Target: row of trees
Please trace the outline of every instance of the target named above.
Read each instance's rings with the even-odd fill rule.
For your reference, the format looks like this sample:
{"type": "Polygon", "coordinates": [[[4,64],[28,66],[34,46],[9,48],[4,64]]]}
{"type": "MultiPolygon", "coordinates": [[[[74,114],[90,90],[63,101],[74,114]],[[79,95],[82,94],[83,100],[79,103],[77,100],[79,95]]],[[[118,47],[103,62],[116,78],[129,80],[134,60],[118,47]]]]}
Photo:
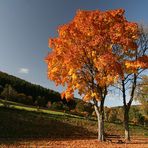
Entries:
{"type": "Polygon", "coordinates": [[[32,96],[33,100],[34,102],[38,96],[39,96],[43,97],[47,99],[46,101],[52,101],[50,102],[60,101],[61,99],[61,97],[59,93],[55,91],[45,88],[39,85],[33,84],[17,77],[13,76],[3,72],[0,72],[0,83],[1,87],[0,88],[0,92],[2,91],[6,84],[12,85],[10,86],[15,89],[18,93],[22,93],[26,95],[27,96],[32,96]]]}
{"type": "MultiPolygon", "coordinates": [[[[129,123],[131,124],[135,124],[139,125],[137,124],[143,125],[145,126],[148,122],[147,117],[146,119],[142,111],[141,106],[132,106],[129,113],[129,123]]],[[[124,115],[123,108],[121,107],[118,107],[114,108],[105,108],[105,121],[109,122],[122,123],[123,123],[124,119],[124,115]]]]}
{"type": "Polygon", "coordinates": [[[9,95],[8,99],[12,101],[13,101],[25,104],[32,105],[36,105],[44,107],[46,107],[47,103],[50,102],[51,102],[52,105],[54,102],[58,102],[62,101],[62,104],[68,106],[69,109],[71,109],[75,108],[76,102],[76,97],[75,99],[68,102],[67,103],[66,99],[61,100],[61,96],[60,93],[57,92],[50,89],[45,88],[39,85],[33,84],[31,83],[14,76],[8,74],[0,71],[0,95],[4,90],[6,91],[5,95],[5,97],[8,89],[8,87],[10,87],[9,91],[11,92],[11,95],[9,95]]]}
{"type": "MultiPolygon", "coordinates": [[[[146,114],[147,108],[146,109],[145,105],[135,105],[135,106],[133,105],[130,110],[129,115],[129,121],[132,125],[133,124],[148,125],[148,120],[147,116],[148,114],[146,114]]],[[[110,107],[105,107],[104,110],[104,121],[108,122],[117,123],[122,123],[124,120],[124,114],[123,107],[114,107],[108,108],[110,107]]],[[[78,101],[76,105],[75,110],[74,109],[73,113],[87,117],[94,117],[92,116],[96,117],[96,113],[94,112],[93,105],[91,103],[87,103],[83,101],[78,101]]]]}
{"type": "Polygon", "coordinates": [[[51,53],[49,53],[45,60],[48,66],[48,76],[50,80],[54,81],[57,85],[61,85],[66,86],[66,90],[62,94],[62,98],[69,100],[73,97],[74,90],[78,90],[79,94],[83,97],[83,100],[90,102],[93,104],[98,120],[98,138],[101,142],[105,140],[104,133],[104,103],[110,86],[114,87],[120,90],[122,94],[123,102],[124,116],[125,140],[128,141],[130,140],[129,128],[129,113],[131,105],[133,101],[136,88],[139,81],[140,76],[144,70],[148,68],[148,58],[147,54],[148,46],[148,34],[134,22],[128,22],[124,16],[124,9],[116,9],[118,10],[113,10],[102,12],[98,10],[92,11],[85,11],[79,10],[74,18],[71,22],[66,24],[59,27],[58,32],[59,36],[55,38],[51,38],[49,41],[49,47],[53,49],[51,53]]]}
{"type": "Polygon", "coordinates": [[[39,107],[44,107],[56,110],[65,110],[69,111],[70,109],[74,109],[76,105],[76,101],[72,100],[74,101],[66,102],[65,100],[61,101],[62,100],[58,101],[52,102],[45,98],[46,97],[41,96],[37,96],[35,100],[34,100],[32,96],[27,96],[26,94],[22,93],[18,93],[10,84],[6,84],[4,88],[2,89],[0,95],[2,99],[3,97],[4,103],[4,104],[7,108],[9,105],[8,101],[11,101],[21,103],[27,105],[31,105],[39,107]]]}
{"type": "MultiPolygon", "coordinates": [[[[11,101],[20,103],[28,105],[32,105],[34,104],[33,97],[31,96],[27,96],[26,94],[22,93],[18,93],[11,85],[7,84],[6,84],[0,95],[5,101],[4,104],[5,102],[5,106],[8,106],[9,103],[6,101],[11,101]]],[[[43,104],[43,103],[41,104],[39,100],[40,100],[40,97],[37,97],[36,101],[40,103],[42,106],[43,104]]],[[[43,98],[42,100],[44,100],[43,98]]]]}

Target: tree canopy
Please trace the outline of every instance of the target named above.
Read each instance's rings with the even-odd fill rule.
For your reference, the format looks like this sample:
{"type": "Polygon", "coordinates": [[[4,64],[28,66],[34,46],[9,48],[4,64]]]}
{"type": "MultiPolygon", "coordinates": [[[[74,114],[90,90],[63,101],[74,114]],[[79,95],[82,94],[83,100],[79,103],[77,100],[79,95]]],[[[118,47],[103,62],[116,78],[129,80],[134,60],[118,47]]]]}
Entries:
{"type": "MultiPolygon", "coordinates": [[[[83,95],[83,100],[89,100],[95,98],[97,101],[102,99],[105,94],[106,96],[106,88],[117,80],[119,76],[122,77],[123,73],[122,64],[119,60],[119,55],[114,53],[114,47],[119,45],[122,50],[121,53],[127,53],[129,49],[135,50],[137,47],[135,41],[138,37],[138,28],[137,24],[132,22],[128,22],[124,16],[124,9],[119,9],[115,10],[103,11],[96,10],[92,11],[88,11],[78,10],[74,19],[70,22],[66,24],[62,25],[58,28],[58,37],[53,38],[49,39],[49,47],[52,48],[52,52],[48,54],[45,60],[48,66],[48,76],[51,80],[55,81],[57,85],[59,84],[66,85],[67,90],[61,94],[68,99],[73,98],[73,92],[77,89],[80,95],[83,95]]],[[[131,65],[130,61],[124,61],[126,62],[125,66],[129,67],[131,65]]]]}

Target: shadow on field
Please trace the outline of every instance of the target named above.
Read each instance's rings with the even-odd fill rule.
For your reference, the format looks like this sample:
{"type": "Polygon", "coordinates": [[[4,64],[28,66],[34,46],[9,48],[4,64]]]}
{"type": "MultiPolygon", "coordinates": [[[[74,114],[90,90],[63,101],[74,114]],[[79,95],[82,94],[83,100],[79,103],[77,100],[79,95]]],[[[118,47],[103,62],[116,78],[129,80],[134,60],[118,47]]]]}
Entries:
{"type": "Polygon", "coordinates": [[[106,136],[106,141],[110,143],[119,144],[132,144],[133,146],[138,144],[142,145],[143,144],[148,144],[148,138],[140,137],[132,137],[131,135],[131,141],[127,142],[125,142],[124,137],[123,137],[119,135],[112,135],[114,134],[106,136]]]}
{"type": "MultiPolygon", "coordinates": [[[[82,139],[80,138],[87,139],[96,137],[95,133],[89,131],[81,126],[72,123],[72,121],[69,125],[70,118],[63,116],[56,115],[52,115],[44,113],[31,111],[19,110],[12,108],[8,108],[0,107],[0,144],[11,144],[15,143],[19,141],[33,140],[46,139],[52,139],[50,140],[59,139],[82,139]]],[[[76,118],[72,120],[76,123],[77,121],[75,122],[76,118]]]]}
{"type": "Polygon", "coordinates": [[[131,142],[129,143],[134,145],[135,143],[135,145],[138,144],[148,144],[148,138],[142,138],[138,137],[140,138],[135,138],[131,139],[131,142]]]}

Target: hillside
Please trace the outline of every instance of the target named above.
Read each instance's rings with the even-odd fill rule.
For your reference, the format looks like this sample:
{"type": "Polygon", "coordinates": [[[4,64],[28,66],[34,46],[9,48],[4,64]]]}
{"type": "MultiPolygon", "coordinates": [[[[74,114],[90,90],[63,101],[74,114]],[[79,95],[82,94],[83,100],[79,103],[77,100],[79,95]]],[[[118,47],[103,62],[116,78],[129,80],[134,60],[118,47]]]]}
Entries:
{"type": "Polygon", "coordinates": [[[49,98],[50,101],[54,101],[58,100],[58,102],[61,98],[59,93],[50,89],[45,88],[39,85],[33,84],[25,80],[19,78],[15,76],[11,75],[8,74],[0,71],[0,84],[3,88],[6,84],[10,84],[17,92],[22,93],[23,93],[29,96],[29,95],[33,97],[34,99],[38,96],[43,96],[47,98],[49,98]]]}
{"type": "MultiPolygon", "coordinates": [[[[17,93],[22,94],[22,93],[26,95],[27,96],[31,96],[33,100],[33,103],[30,105],[34,105],[37,99],[38,98],[40,97],[43,101],[44,99],[43,106],[45,106],[46,105],[49,100],[51,103],[56,102],[62,101],[63,102],[63,104],[65,104],[69,106],[72,106],[76,104],[75,101],[76,99],[68,102],[64,99],[62,100],[61,97],[60,93],[56,91],[49,89],[43,87],[39,85],[33,84],[25,80],[19,78],[15,76],[11,75],[8,74],[0,71],[0,93],[1,93],[5,86],[7,84],[11,85],[11,86],[17,93]]],[[[13,99],[12,101],[14,101],[13,99]]]]}
{"type": "MultiPolygon", "coordinates": [[[[89,139],[96,139],[97,137],[97,121],[95,120],[89,119],[82,117],[60,112],[40,109],[39,111],[35,108],[28,107],[24,107],[18,104],[13,104],[8,108],[3,107],[1,103],[0,105],[0,145],[13,145],[18,146],[21,142],[21,144],[29,146],[31,144],[36,144],[36,142],[40,143],[43,147],[43,140],[45,145],[46,144],[50,141],[50,142],[54,141],[69,140],[67,139],[72,140],[70,139],[77,140],[85,140],[89,141],[89,139]]],[[[107,139],[111,139],[113,143],[118,141],[118,139],[123,139],[124,132],[122,124],[112,123],[105,122],[105,132],[107,136],[107,139]]],[[[132,125],[130,126],[131,130],[131,135],[135,137],[138,136],[145,138],[148,136],[147,134],[148,128],[146,127],[132,125]]]]}

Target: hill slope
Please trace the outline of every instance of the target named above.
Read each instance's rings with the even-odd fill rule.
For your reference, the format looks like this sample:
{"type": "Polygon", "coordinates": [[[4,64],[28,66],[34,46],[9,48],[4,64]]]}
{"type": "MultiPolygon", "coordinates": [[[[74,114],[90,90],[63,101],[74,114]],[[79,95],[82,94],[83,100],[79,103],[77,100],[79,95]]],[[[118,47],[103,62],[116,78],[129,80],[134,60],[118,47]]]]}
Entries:
{"type": "Polygon", "coordinates": [[[17,92],[27,94],[25,95],[31,96],[35,99],[38,96],[45,96],[43,97],[49,98],[50,101],[59,101],[61,99],[60,95],[61,94],[57,92],[50,89],[45,88],[39,85],[33,84],[29,82],[14,76],[8,74],[0,71],[0,84],[3,88],[6,84],[10,84],[17,92]]]}
{"type": "MultiPolygon", "coordinates": [[[[82,139],[97,138],[97,121],[95,120],[89,120],[85,118],[77,116],[72,116],[74,115],[59,112],[47,110],[37,110],[33,108],[29,107],[22,108],[19,104],[11,106],[12,107],[7,108],[3,107],[0,103],[0,144],[4,144],[4,143],[8,144],[15,143],[22,141],[29,141],[33,140],[36,141],[49,139],[47,140],[58,139],[82,139]]],[[[124,132],[122,124],[107,123],[106,121],[105,126],[105,132],[108,136],[106,137],[111,138],[122,138],[124,132]]],[[[130,125],[132,137],[133,135],[143,137],[148,136],[147,134],[148,128],[140,126],[136,126],[130,125]]]]}
{"type": "Polygon", "coordinates": [[[72,100],[68,102],[64,99],[62,100],[61,97],[60,93],[50,89],[45,88],[39,85],[33,84],[27,81],[14,76],[8,74],[0,71],[0,94],[7,83],[8,84],[12,86],[18,93],[22,93],[26,95],[27,96],[31,96],[33,98],[33,102],[35,102],[37,99],[37,97],[41,96],[41,98],[45,99],[45,103],[46,105],[49,100],[51,103],[56,102],[62,101],[63,102],[63,104],[65,104],[69,106],[74,106],[75,108],[76,100],[77,99],[73,100],[72,100]]]}

